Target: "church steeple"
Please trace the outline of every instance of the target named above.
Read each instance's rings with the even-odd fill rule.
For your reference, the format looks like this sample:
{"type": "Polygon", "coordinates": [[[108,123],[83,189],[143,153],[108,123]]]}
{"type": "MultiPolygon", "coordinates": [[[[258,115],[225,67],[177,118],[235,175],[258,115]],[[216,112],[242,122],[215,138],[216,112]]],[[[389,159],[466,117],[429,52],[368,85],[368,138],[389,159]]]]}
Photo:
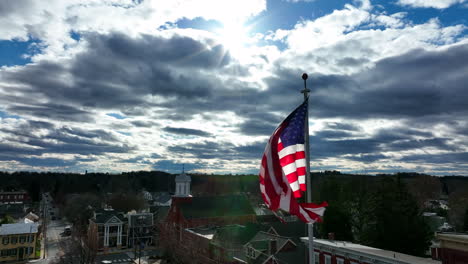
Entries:
{"type": "Polygon", "coordinates": [[[191,188],[191,177],[184,172],[184,166],[181,174],[175,177],[176,189],[175,196],[178,197],[191,197],[190,192],[191,194],[190,186],[191,188]]]}

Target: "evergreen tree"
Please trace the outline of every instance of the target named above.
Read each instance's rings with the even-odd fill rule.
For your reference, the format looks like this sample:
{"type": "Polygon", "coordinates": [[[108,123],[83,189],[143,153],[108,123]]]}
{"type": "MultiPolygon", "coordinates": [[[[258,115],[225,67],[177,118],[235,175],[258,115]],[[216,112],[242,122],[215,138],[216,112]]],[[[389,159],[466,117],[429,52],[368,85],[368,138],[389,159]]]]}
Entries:
{"type": "Polygon", "coordinates": [[[466,208],[465,213],[464,219],[463,230],[466,232],[468,232],[468,208],[466,208]]]}
{"type": "Polygon", "coordinates": [[[7,215],[4,216],[4,217],[0,219],[0,225],[5,224],[10,224],[15,223],[15,221],[11,216],[7,215]]]}
{"type": "Polygon", "coordinates": [[[362,239],[366,244],[380,248],[415,255],[423,256],[429,246],[432,235],[428,224],[422,216],[416,202],[413,197],[407,190],[406,186],[400,181],[399,177],[387,177],[382,179],[380,184],[373,193],[367,208],[367,214],[366,225],[362,234],[362,239]]]}
{"type": "Polygon", "coordinates": [[[353,241],[352,229],[351,224],[351,218],[347,212],[343,210],[343,208],[335,205],[331,205],[327,207],[324,215],[324,219],[322,227],[322,233],[326,237],[330,233],[334,233],[335,240],[348,241],[353,241]]]}

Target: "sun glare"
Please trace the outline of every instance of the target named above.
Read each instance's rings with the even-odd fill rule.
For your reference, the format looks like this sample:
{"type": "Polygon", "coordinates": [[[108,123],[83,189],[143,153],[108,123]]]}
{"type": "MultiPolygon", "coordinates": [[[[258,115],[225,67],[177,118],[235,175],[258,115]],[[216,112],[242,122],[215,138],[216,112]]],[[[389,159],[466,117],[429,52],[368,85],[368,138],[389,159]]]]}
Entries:
{"type": "Polygon", "coordinates": [[[237,22],[224,22],[222,28],[217,31],[218,37],[219,35],[219,40],[220,44],[224,46],[233,56],[238,57],[245,55],[249,41],[248,32],[248,28],[244,26],[241,22],[235,23],[237,22]]]}

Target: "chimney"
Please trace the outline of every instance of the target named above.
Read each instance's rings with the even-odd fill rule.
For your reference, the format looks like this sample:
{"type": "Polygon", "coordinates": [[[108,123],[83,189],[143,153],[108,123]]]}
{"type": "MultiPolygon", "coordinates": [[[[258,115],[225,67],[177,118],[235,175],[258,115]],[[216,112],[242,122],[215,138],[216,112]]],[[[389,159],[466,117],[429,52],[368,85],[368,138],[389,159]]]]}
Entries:
{"type": "Polygon", "coordinates": [[[328,239],[332,241],[336,240],[335,239],[335,235],[332,231],[331,233],[328,233],[328,239]]]}
{"type": "Polygon", "coordinates": [[[273,239],[270,239],[269,242],[269,251],[270,255],[272,255],[276,253],[277,251],[277,240],[273,239]]]}

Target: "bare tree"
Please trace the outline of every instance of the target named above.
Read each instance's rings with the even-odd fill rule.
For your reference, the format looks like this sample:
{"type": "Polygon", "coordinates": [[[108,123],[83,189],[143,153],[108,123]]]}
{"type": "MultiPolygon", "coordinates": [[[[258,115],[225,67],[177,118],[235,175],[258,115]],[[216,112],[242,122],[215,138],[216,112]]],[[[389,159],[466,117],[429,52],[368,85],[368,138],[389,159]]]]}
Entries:
{"type": "Polygon", "coordinates": [[[112,207],[114,209],[117,211],[126,212],[133,210],[138,210],[136,211],[143,209],[145,206],[145,201],[142,196],[141,194],[121,193],[114,193],[110,198],[108,202],[112,207]]]}
{"type": "Polygon", "coordinates": [[[408,188],[410,192],[415,199],[420,209],[423,209],[426,201],[433,199],[435,200],[440,198],[442,187],[441,183],[438,177],[426,175],[417,175],[414,180],[408,183],[408,188]]]}
{"type": "Polygon", "coordinates": [[[460,189],[451,193],[449,196],[449,207],[450,209],[448,213],[449,219],[451,224],[454,225],[457,231],[463,231],[463,227],[465,215],[468,208],[468,190],[466,189],[464,190],[460,189]]]}
{"type": "Polygon", "coordinates": [[[73,226],[72,234],[70,239],[65,239],[60,242],[60,247],[64,255],[55,261],[55,264],[94,264],[96,259],[97,251],[97,236],[87,236],[87,227],[84,225],[73,226]]]}

